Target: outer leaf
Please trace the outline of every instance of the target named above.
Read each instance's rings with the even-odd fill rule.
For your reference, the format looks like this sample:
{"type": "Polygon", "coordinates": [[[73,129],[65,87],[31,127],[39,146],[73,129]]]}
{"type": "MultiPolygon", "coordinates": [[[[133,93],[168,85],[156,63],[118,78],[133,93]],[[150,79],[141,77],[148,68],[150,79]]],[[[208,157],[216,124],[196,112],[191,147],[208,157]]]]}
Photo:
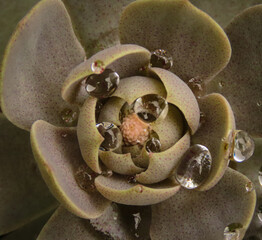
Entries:
{"type": "Polygon", "coordinates": [[[73,32],[70,19],[62,2],[58,0],[43,0],[34,7],[30,12],[19,24],[8,45],[3,62],[1,89],[2,87],[2,110],[11,122],[20,127],[29,130],[34,121],[40,119],[46,120],[56,125],[63,125],[60,114],[63,109],[70,106],[62,100],[60,94],[62,82],[64,81],[70,70],[84,59],[84,52],[73,32]]]}
{"type": "Polygon", "coordinates": [[[26,132],[17,128],[13,125],[1,114],[0,115],[0,177],[0,235],[7,233],[14,230],[35,219],[56,207],[57,203],[48,190],[38,170],[33,156],[31,150],[29,134],[26,132]]]}
{"type": "Polygon", "coordinates": [[[150,233],[152,240],[165,239],[176,240],[180,239],[203,240],[219,240],[224,239],[224,230],[226,226],[232,223],[239,223],[243,225],[243,230],[241,233],[240,239],[242,239],[247,228],[252,218],[256,202],[256,197],[255,190],[247,194],[245,187],[246,183],[250,181],[243,175],[229,168],[222,179],[215,187],[205,192],[200,192],[192,190],[182,189],[175,195],[171,198],[159,204],[152,206],[152,221],[150,233]]]}
{"type": "Polygon", "coordinates": [[[223,72],[222,72],[212,81],[208,87],[208,92],[218,92],[224,95],[228,99],[236,118],[237,128],[244,130],[254,134],[262,134],[262,98],[261,94],[262,90],[262,83],[261,79],[262,71],[262,44],[261,40],[262,30],[259,26],[262,26],[262,5],[258,5],[245,11],[234,19],[226,28],[226,32],[230,40],[232,47],[232,58],[230,62],[223,72]]]}
{"type": "Polygon", "coordinates": [[[42,175],[48,186],[57,199],[61,202],[63,206],[76,215],[85,218],[95,218],[100,216],[110,203],[107,199],[105,199],[97,192],[86,192],[81,189],[75,179],[75,173],[84,163],[80,152],[75,129],[65,128],[59,128],[40,120],[33,124],[31,132],[31,139],[33,151],[42,175]]]}
{"type": "Polygon", "coordinates": [[[151,51],[158,49],[163,49],[169,52],[173,57],[174,64],[171,70],[182,79],[186,81],[197,76],[204,80],[210,79],[223,69],[228,63],[231,53],[230,44],[225,34],[218,24],[206,14],[193,6],[188,0],[141,0],[133,2],[126,8],[122,14],[119,27],[121,43],[131,43],[143,46],[151,51]]]}

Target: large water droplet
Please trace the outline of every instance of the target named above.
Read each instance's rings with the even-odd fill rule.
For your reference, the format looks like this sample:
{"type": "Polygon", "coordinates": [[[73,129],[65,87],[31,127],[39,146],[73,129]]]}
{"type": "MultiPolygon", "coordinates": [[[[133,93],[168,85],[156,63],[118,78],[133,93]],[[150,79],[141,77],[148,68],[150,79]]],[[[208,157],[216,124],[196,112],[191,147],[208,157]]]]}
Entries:
{"type": "Polygon", "coordinates": [[[122,136],[121,132],[119,128],[113,124],[108,122],[103,122],[96,125],[96,126],[100,134],[104,137],[104,141],[102,143],[100,147],[100,150],[107,151],[114,150],[121,146],[122,140],[122,136]]]}
{"type": "Polygon", "coordinates": [[[176,172],[176,178],[179,183],[184,187],[188,189],[193,189],[197,187],[208,177],[211,167],[212,160],[211,155],[209,151],[205,146],[198,144],[197,144],[190,147],[183,156],[179,165],[176,172]]]}
{"type": "Polygon", "coordinates": [[[202,79],[198,77],[193,77],[195,78],[190,79],[187,84],[196,97],[199,98],[204,95],[203,89],[204,91],[204,85],[202,79]]]}
{"type": "Polygon", "coordinates": [[[86,91],[92,96],[99,98],[106,98],[113,94],[115,90],[116,90],[120,80],[119,75],[115,72],[110,69],[106,69],[100,74],[93,74],[87,77],[86,82],[86,91]]]}
{"type": "Polygon", "coordinates": [[[81,189],[87,192],[92,192],[96,191],[96,188],[94,182],[95,178],[99,175],[98,174],[94,172],[86,165],[81,165],[77,170],[75,173],[75,178],[77,183],[81,189]]]}
{"type": "Polygon", "coordinates": [[[228,225],[224,230],[224,240],[240,240],[241,231],[243,227],[242,224],[238,223],[232,223],[228,225]]]}
{"type": "Polygon", "coordinates": [[[168,111],[168,104],[166,100],[162,97],[158,95],[154,94],[149,94],[137,99],[136,99],[134,103],[132,105],[133,111],[138,115],[140,119],[146,122],[152,122],[154,121],[161,116],[162,117],[166,116],[166,115],[168,111]]]}
{"type": "Polygon", "coordinates": [[[91,70],[96,74],[100,74],[105,70],[105,66],[103,61],[99,60],[95,61],[91,64],[91,70]]]}
{"type": "Polygon", "coordinates": [[[261,166],[258,173],[258,179],[261,186],[262,186],[262,166],[261,166]]]}
{"type": "Polygon", "coordinates": [[[142,193],[144,189],[142,185],[138,185],[136,186],[135,187],[135,191],[138,193],[142,193]]]}
{"type": "Polygon", "coordinates": [[[162,49],[158,49],[156,50],[151,52],[151,56],[150,63],[152,67],[156,67],[163,68],[168,70],[169,69],[173,66],[173,59],[171,55],[166,51],[162,49]]]}
{"type": "Polygon", "coordinates": [[[248,193],[253,191],[254,190],[254,186],[252,182],[250,181],[248,181],[245,186],[246,190],[248,193]]]}
{"type": "Polygon", "coordinates": [[[236,130],[234,133],[233,146],[231,160],[233,160],[237,162],[242,162],[248,159],[253,155],[255,146],[254,141],[248,134],[247,132],[240,130],[236,130]]]}
{"type": "Polygon", "coordinates": [[[260,205],[258,206],[257,215],[258,217],[261,222],[262,222],[262,205],[260,205]]]}
{"type": "Polygon", "coordinates": [[[78,118],[78,114],[77,112],[72,110],[72,109],[67,108],[63,110],[60,114],[62,120],[65,124],[69,126],[74,126],[72,125],[76,124],[78,118]]]}
{"type": "Polygon", "coordinates": [[[147,152],[160,152],[161,150],[161,144],[159,139],[159,135],[158,137],[157,133],[154,132],[150,134],[150,138],[149,139],[146,143],[146,148],[147,152]]]}

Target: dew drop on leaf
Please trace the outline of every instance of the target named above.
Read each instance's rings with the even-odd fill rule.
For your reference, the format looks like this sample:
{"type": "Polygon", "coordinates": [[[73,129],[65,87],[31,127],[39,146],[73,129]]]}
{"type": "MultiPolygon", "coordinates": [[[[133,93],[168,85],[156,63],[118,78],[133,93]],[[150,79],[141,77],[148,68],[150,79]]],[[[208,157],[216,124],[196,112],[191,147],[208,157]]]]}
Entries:
{"type": "Polygon", "coordinates": [[[61,111],[60,115],[62,120],[65,124],[69,126],[74,126],[72,125],[76,124],[78,118],[78,114],[77,112],[72,110],[73,109],[66,108],[62,111],[61,111]]]}
{"type": "Polygon", "coordinates": [[[86,87],[85,87],[88,94],[94,97],[99,98],[106,98],[113,94],[119,85],[120,79],[119,75],[117,73],[110,69],[106,69],[100,74],[93,74],[87,77],[86,80],[86,87]]]}
{"type": "Polygon", "coordinates": [[[176,171],[175,176],[177,180],[181,185],[182,186],[188,189],[192,189],[196,188],[205,180],[206,180],[209,174],[211,168],[212,160],[211,155],[208,149],[204,146],[199,144],[195,144],[189,148],[183,156],[176,171]]]}
{"type": "Polygon", "coordinates": [[[100,150],[105,151],[111,151],[116,149],[121,146],[122,140],[122,136],[121,132],[119,128],[113,124],[108,122],[101,122],[103,123],[98,123],[96,126],[100,134],[104,137],[104,141],[102,142],[100,146],[100,150]]]}
{"type": "Polygon", "coordinates": [[[232,223],[228,225],[224,230],[224,240],[240,240],[241,231],[243,227],[242,224],[238,223],[232,223]]]}
{"type": "Polygon", "coordinates": [[[246,190],[247,193],[248,191],[248,193],[253,191],[254,190],[254,186],[252,182],[250,181],[248,181],[245,186],[246,190]]]}
{"type": "Polygon", "coordinates": [[[234,133],[232,149],[231,160],[238,162],[242,162],[248,159],[252,156],[254,152],[255,146],[254,140],[251,138],[247,132],[240,130],[235,130],[234,133]]]}
{"type": "Polygon", "coordinates": [[[170,69],[173,65],[173,59],[171,55],[166,51],[162,49],[158,49],[151,52],[151,56],[150,63],[152,67],[156,67],[166,69],[166,70],[170,69]]]}
{"type": "Polygon", "coordinates": [[[199,77],[195,77],[191,79],[190,79],[187,84],[196,97],[199,98],[203,96],[204,94],[204,85],[202,79],[199,77]]]}
{"type": "Polygon", "coordinates": [[[157,133],[154,132],[150,134],[150,138],[149,139],[146,143],[146,148],[147,152],[160,152],[161,150],[161,143],[159,139],[159,135],[158,137],[157,133]]]}
{"type": "Polygon", "coordinates": [[[91,69],[93,73],[97,74],[101,74],[105,69],[105,65],[103,61],[99,60],[95,61],[91,64],[91,69]]]}

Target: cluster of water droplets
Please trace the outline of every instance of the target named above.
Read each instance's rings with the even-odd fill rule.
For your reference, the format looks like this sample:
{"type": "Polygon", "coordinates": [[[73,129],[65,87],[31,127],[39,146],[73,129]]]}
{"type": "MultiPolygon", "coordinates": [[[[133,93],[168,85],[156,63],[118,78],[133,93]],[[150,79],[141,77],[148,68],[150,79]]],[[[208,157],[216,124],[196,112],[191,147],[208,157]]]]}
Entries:
{"type": "Polygon", "coordinates": [[[201,78],[199,77],[193,77],[195,78],[191,78],[187,83],[187,84],[196,97],[199,98],[203,96],[204,94],[205,87],[203,82],[201,78]]]}
{"type": "Polygon", "coordinates": [[[155,67],[166,69],[166,70],[170,69],[173,65],[173,59],[172,57],[166,50],[162,49],[157,49],[151,52],[150,66],[155,67]]]}

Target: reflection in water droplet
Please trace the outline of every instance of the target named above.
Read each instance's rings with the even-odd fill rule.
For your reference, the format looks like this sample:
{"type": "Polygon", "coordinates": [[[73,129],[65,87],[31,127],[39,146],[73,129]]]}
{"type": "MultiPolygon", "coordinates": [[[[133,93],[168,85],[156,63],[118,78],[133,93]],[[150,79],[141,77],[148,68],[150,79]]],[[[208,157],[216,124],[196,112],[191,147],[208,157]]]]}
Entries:
{"type": "Polygon", "coordinates": [[[166,51],[162,49],[158,49],[152,52],[151,51],[151,56],[150,63],[152,67],[156,67],[163,68],[168,70],[169,69],[173,66],[173,59],[171,55],[166,51]]]}
{"type": "Polygon", "coordinates": [[[219,85],[221,88],[225,86],[225,82],[221,80],[219,83],[219,85]]]}
{"type": "Polygon", "coordinates": [[[96,74],[100,74],[105,70],[105,66],[103,62],[104,61],[98,60],[94,62],[91,64],[91,70],[96,74]]]}
{"type": "Polygon", "coordinates": [[[96,188],[94,182],[95,178],[99,175],[98,174],[94,172],[86,165],[81,165],[77,170],[74,175],[77,183],[81,189],[87,192],[92,192],[96,191],[96,188]]]}
{"type": "Polygon", "coordinates": [[[204,94],[204,85],[202,79],[199,77],[195,77],[191,79],[190,79],[187,84],[196,97],[199,98],[203,96],[204,94]]]}
{"type": "Polygon", "coordinates": [[[254,190],[254,186],[252,182],[250,181],[248,181],[245,186],[246,190],[248,193],[254,190]]]}
{"type": "Polygon", "coordinates": [[[242,224],[238,223],[232,223],[228,225],[224,230],[224,240],[240,240],[241,231],[243,227],[242,224]]]}
{"type": "Polygon", "coordinates": [[[242,162],[248,159],[253,155],[255,146],[254,141],[248,134],[247,132],[240,130],[235,130],[234,133],[233,145],[232,154],[231,160],[238,162],[242,162]]]}
{"type": "Polygon", "coordinates": [[[193,189],[197,187],[208,177],[211,167],[212,160],[211,155],[209,151],[205,146],[198,144],[197,144],[190,147],[183,156],[180,162],[175,175],[178,182],[184,187],[188,189],[193,189]]]}
{"type": "Polygon", "coordinates": [[[61,118],[65,124],[69,126],[74,126],[72,125],[76,124],[78,118],[78,114],[77,112],[72,110],[72,109],[67,108],[63,110],[60,114],[61,118]]]}
{"type": "Polygon", "coordinates": [[[135,175],[131,175],[127,177],[128,184],[129,183],[136,183],[136,176],[135,175]]]}
{"type": "Polygon", "coordinates": [[[262,186],[262,166],[261,166],[258,173],[258,177],[260,185],[262,186]]]}
{"type": "Polygon", "coordinates": [[[166,100],[162,97],[158,95],[154,94],[149,94],[137,99],[136,99],[134,103],[132,105],[133,110],[140,118],[142,120],[146,122],[152,122],[154,121],[161,116],[165,117],[168,111],[168,104],[166,100]]]}
{"type": "Polygon", "coordinates": [[[86,82],[86,92],[92,96],[99,98],[106,98],[113,94],[115,90],[116,90],[120,80],[120,78],[118,74],[110,69],[106,69],[100,74],[93,74],[87,77],[86,82]]]}
{"type": "Polygon", "coordinates": [[[111,151],[116,149],[121,146],[122,140],[122,136],[121,132],[119,128],[113,124],[108,122],[103,122],[96,125],[96,126],[99,132],[104,138],[104,140],[100,146],[100,150],[105,151],[111,151]]]}
{"type": "Polygon", "coordinates": [[[152,132],[149,139],[146,143],[146,148],[147,152],[160,152],[161,150],[161,144],[159,138],[159,137],[156,132],[152,132]]]}
{"type": "Polygon", "coordinates": [[[95,112],[96,122],[98,120],[100,113],[103,107],[106,100],[107,99],[99,99],[97,102],[95,112]]]}
{"type": "Polygon", "coordinates": [[[135,187],[135,191],[138,193],[142,193],[143,191],[144,190],[142,185],[138,185],[135,187]]]}
{"type": "Polygon", "coordinates": [[[262,222],[262,205],[260,205],[258,206],[257,215],[258,217],[261,222],[262,222]]]}

